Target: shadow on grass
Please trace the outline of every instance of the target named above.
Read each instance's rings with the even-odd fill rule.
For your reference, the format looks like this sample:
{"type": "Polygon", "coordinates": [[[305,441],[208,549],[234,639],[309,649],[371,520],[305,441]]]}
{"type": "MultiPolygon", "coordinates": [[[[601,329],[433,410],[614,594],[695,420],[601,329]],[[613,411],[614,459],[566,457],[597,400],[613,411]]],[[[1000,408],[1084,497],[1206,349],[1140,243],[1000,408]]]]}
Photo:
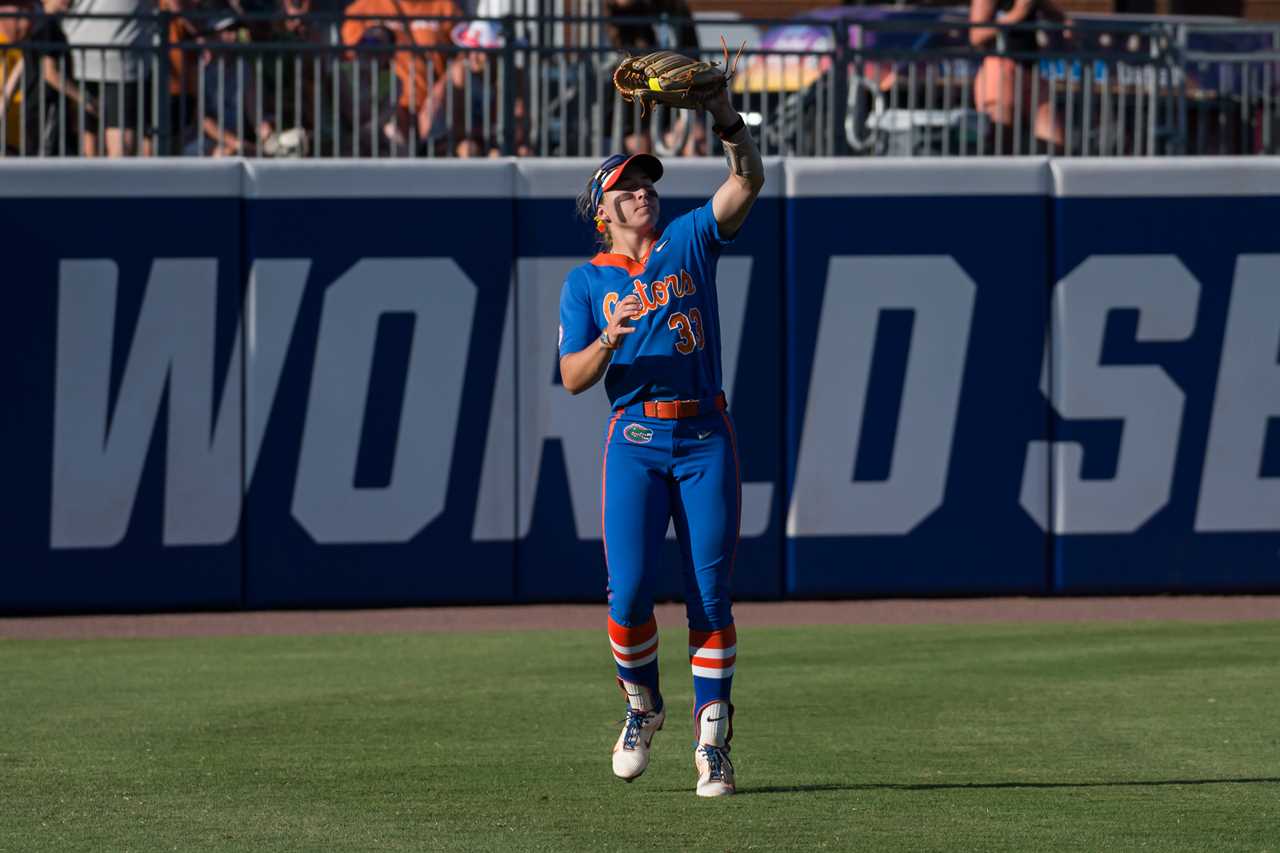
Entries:
{"type": "Polygon", "coordinates": [[[914,791],[1016,789],[1053,789],[1174,786],[1264,784],[1280,784],[1280,777],[1258,777],[1252,778],[1127,780],[1109,781],[1063,782],[919,783],[813,784],[809,785],[748,787],[739,789],[737,795],[773,793],[797,793],[831,791],[914,791]]]}

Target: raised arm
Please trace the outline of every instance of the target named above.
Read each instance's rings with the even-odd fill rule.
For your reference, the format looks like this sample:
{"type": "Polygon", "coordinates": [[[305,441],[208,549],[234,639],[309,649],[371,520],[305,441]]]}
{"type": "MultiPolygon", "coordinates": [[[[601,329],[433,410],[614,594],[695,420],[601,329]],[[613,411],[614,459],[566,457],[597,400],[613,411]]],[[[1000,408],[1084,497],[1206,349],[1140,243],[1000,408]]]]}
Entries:
{"type": "Polygon", "coordinates": [[[733,237],[742,226],[764,183],[763,163],[755,142],[738,113],[732,108],[726,91],[721,91],[705,105],[711,114],[726,151],[730,174],[713,197],[712,210],[722,236],[733,237]]]}

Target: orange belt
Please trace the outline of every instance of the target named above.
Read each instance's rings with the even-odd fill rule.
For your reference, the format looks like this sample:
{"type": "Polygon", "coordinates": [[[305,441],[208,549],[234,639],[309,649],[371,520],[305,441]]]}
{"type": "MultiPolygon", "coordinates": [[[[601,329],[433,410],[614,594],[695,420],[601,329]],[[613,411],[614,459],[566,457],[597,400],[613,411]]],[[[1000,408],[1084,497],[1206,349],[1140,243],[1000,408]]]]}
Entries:
{"type": "Polygon", "coordinates": [[[643,405],[643,412],[646,417],[661,419],[680,419],[694,417],[716,411],[724,411],[727,407],[725,395],[722,391],[714,397],[699,400],[645,401],[643,405]]]}

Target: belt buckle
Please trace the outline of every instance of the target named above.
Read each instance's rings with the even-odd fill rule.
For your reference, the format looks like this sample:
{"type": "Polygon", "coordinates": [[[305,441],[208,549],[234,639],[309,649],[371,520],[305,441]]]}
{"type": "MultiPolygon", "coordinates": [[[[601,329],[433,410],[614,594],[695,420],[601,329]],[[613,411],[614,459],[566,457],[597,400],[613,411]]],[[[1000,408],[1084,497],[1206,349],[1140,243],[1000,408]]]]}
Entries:
{"type": "Polygon", "coordinates": [[[646,416],[661,419],[679,419],[696,416],[699,410],[698,401],[682,400],[673,400],[671,401],[646,401],[644,405],[644,412],[646,416]]]}
{"type": "Polygon", "coordinates": [[[700,400],[646,401],[643,405],[644,416],[660,419],[681,419],[699,416],[702,412],[700,400]]]}

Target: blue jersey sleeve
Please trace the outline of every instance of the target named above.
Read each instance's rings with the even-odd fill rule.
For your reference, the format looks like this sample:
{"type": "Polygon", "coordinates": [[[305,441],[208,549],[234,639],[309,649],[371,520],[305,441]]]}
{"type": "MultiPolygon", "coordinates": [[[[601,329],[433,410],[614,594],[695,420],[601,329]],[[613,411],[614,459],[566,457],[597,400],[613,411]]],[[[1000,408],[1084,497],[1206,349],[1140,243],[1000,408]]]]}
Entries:
{"type": "Polygon", "coordinates": [[[579,270],[573,270],[566,279],[562,289],[560,301],[559,350],[560,357],[580,351],[598,337],[601,331],[597,326],[590,303],[589,284],[585,275],[579,270]]]}
{"type": "Polygon", "coordinates": [[[698,244],[716,251],[728,245],[733,241],[733,237],[727,238],[722,235],[713,211],[712,200],[708,200],[704,205],[691,212],[692,228],[694,239],[698,244]]]}

